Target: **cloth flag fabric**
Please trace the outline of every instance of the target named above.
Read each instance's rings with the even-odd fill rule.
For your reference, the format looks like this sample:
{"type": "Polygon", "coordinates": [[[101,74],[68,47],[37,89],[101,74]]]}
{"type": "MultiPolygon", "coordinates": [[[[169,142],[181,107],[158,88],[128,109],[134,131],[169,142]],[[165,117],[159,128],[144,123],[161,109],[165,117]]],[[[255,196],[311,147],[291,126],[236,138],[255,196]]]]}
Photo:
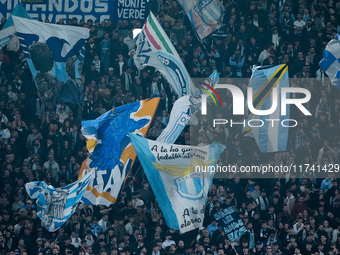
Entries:
{"type": "Polygon", "coordinates": [[[323,54],[324,58],[319,62],[319,65],[324,72],[328,75],[332,82],[333,86],[334,86],[339,89],[340,89],[340,34],[338,34],[327,44],[323,54]]]}
{"type": "MultiPolygon", "coordinates": [[[[253,88],[253,106],[258,110],[267,110],[271,108],[272,103],[271,94],[274,88],[278,89],[279,98],[281,98],[281,88],[289,87],[288,67],[285,63],[281,65],[273,66],[263,66],[265,67],[258,66],[253,68],[253,72],[248,87],[253,88]]],[[[263,121],[263,126],[259,127],[252,127],[248,126],[243,129],[243,135],[246,136],[253,137],[257,143],[261,152],[265,153],[281,151],[287,151],[287,145],[289,128],[278,124],[279,122],[272,123],[271,121],[265,121],[268,119],[279,119],[281,122],[286,116],[281,116],[281,106],[279,103],[276,109],[271,115],[257,116],[250,113],[247,115],[246,125],[250,119],[259,119],[263,121]]],[[[290,105],[287,105],[287,116],[290,115],[290,105]]],[[[261,125],[257,122],[252,125],[261,125]]],[[[285,97],[289,98],[288,93],[285,97]]]]}
{"type": "Polygon", "coordinates": [[[8,27],[4,29],[0,30],[0,49],[6,45],[9,41],[15,34],[15,30],[14,26],[9,26],[11,27],[8,27]]]}
{"type": "Polygon", "coordinates": [[[69,218],[73,215],[86,187],[94,176],[92,171],[77,181],[60,188],[56,188],[41,181],[27,183],[25,187],[28,194],[32,199],[37,199],[36,203],[37,207],[37,216],[41,219],[41,223],[48,231],[53,232],[60,228],[69,218]]]}
{"type": "Polygon", "coordinates": [[[63,83],[68,86],[75,86],[77,94],[73,95],[74,101],[71,103],[78,104],[83,103],[83,96],[80,78],[81,78],[79,70],[84,57],[85,47],[85,41],[89,36],[89,29],[80,27],[59,25],[39,22],[40,21],[30,20],[14,16],[12,16],[15,27],[28,64],[36,83],[38,90],[43,98],[49,99],[53,97],[57,91],[55,85],[59,82],[63,83]]]}
{"type": "Polygon", "coordinates": [[[15,34],[15,30],[13,22],[12,15],[28,19],[32,19],[27,12],[23,6],[22,6],[19,2],[13,10],[10,16],[7,20],[3,27],[3,28],[0,32],[0,48],[4,47],[15,34]]]}
{"type": "Polygon", "coordinates": [[[180,57],[163,29],[155,17],[152,12],[150,12],[140,33],[137,40],[137,48],[134,56],[135,63],[138,68],[141,69],[147,66],[152,66],[162,73],[167,80],[171,85],[175,93],[180,97],[184,95],[189,94],[190,90],[191,79],[180,57]]]}
{"type": "MultiPolygon", "coordinates": [[[[162,132],[157,139],[158,142],[168,143],[169,144],[173,144],[177,139],[189,121],[192,114],[198,110],[200,106],[200,101],[201,97],[199,96],[201,92],[198,88],[193,95],[187,95],[180,98],[174,103],[172,110],[170,114],[169,122],[165,129],[162,132]]],[[[218,83],[219,79],[219,73],[215,70],[205,81],[205,83],[213,87],[218,83]]]]}
{"type": "Polygon", "coordinates": [[[204,214],[204,207],[214,174],[213,172],[205,171],[208,166],[215,166],[218,159],[225,146],[217,143],[205,146],[196,147],[192,146],[174,145],[161,143],[144,138],[134,134],[130,134],[131,140],[142,166],[161,209],[168,227],[178,230],[182,233],[198,228],[202,227],[204,214]]]}
{"type": "Polygon", "coordinates": [[[144,136],[147,134],[150,125],[159,103],[160,99],[159,97],[151,99],[135,102],[118,107],[109,111],[96,119],[82,122],[82,133],[87,139],[87,148],[91,154],[83,163],[79,175],[79,179],[90,171],[95,171],[95,178],[91,181],[84,194],[82,200],[85,204],[98,205],[104,205],[108,206],[115,202],[121,188],[133,164],[136,157],[136,153],[127,134],[130,132],[144,136]]]}
{"type": "Polygon", "coordinates": [[[193,0],[189,1],[185,0],[177,0],[182,7],[190,21],[192,26],[196,32],[200,39],[202,39],[206,37],[212,33],[217,29],[221,27],[223,21],[224,7],[222,3],[218,0],[193,0]]]}
{"type": "Polygon", "coordinates": [[[239,215],[235,210],[233,206],[230,206],[226,208],[213,213],[213,216],[216,220],[219,226],[221,226],[226,234],[229,240],[232,242],[236,241],[240,237],[247,232],[247,230],[242,220],[239,215]]]}

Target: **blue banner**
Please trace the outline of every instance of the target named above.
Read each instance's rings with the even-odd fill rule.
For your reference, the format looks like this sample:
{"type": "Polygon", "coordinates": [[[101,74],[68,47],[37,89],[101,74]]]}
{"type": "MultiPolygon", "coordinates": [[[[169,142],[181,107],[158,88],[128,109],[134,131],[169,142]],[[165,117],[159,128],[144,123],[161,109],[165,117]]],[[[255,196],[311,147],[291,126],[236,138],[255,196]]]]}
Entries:
{"type": "Polygon", "coordinates": [[[232,242],[236,241],[240,237],[247,232],[247,230],[242,220],[239,215],[232,206],[229,207],[224,209],[217,212],[213,213],[213,216],[216,220],[219,226],[221,226],[226,234],[228,239],[232,242]]]}
{"type": "MultiPolygon", "coordinates": [[[[55,23],[60,19],[68,20],[75,17],[79,20],[84,18],[85,22],[89,19],[102,21],[110,19],[114,22],[121,20],[126,20],[137,19],[143,24],[148,14],[148,4],[147,0],[71,0],[45,0],[45,3],[36,3],[22,2],[22,3],[26,10],[33,19],[40,19],[42,20],[49,19],[51,23],[55,23]]],[[[2,0],[0,3],[0,21],[3,17],[8,18],[16,5],[18,4],[19,0],[2,0]]]]}
{"type": "Polygon", "coordinates": [[[148,5],[148,1],[146,0],[116,0],[115,3],[116,15],[114,16],[115,18],[113,21],[117,23],[119,19],[120,20],[140,20],[142,26],[149,13],[148,5]]]}

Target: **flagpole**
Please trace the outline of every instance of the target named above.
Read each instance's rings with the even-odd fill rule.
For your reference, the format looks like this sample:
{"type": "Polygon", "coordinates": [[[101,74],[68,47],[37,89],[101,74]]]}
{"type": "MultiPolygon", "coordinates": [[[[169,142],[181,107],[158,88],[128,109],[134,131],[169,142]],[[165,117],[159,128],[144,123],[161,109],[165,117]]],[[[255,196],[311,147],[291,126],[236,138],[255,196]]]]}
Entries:
{"type": "Polygon", "coordinates": [[[43,99],[40,92],[36,81],[34,77],[33,78],[34,82],[36,87],[38,96],[41,101],[42,101],[45,106],[46,108],[47,106],[47,105],[45,101],[44,99],[43,101],[43,99]]]}
{"type": "Polygon", "coordinates": [[[237,255],[239,255],[235,248],[233,244],[231,242],[231,246],[234,251],[236,254],[237,255]]]}

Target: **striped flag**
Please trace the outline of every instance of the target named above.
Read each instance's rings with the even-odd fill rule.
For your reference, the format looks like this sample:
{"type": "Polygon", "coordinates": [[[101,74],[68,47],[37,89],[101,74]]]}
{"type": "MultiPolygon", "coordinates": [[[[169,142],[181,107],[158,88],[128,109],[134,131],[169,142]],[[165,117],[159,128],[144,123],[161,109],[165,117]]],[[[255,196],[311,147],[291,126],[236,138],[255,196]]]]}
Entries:
{"type": "Polygon", "coordinates": [[[26,184],[25,187],[28,195],[33,199],[37,199],[36,203],[37,207],[37,216],[41,219],[41,223],[48,231],[53,232],[60,228],[74,213],[79,202],[82,196],[85,189],[94,175],[93,172],[90,172],[77,181],[65,186],[60,188],[56,188],[43,182],[31,182],[26,184]]]}
{"type": "Polygon", "coordinates": [[[135,55],[135,63],[137,67],[141,69],[147,66],[152,66],[162,73],[169,83],[176,94],[180,97],[184,95],[189,94],[190,90],[191,79],[179,55],[152,12],[150,12],[141,32],[138,37],[137,43],[137,47],[135,55]]]}
{"type": "MultiPolygon", "coordinates": [[[[247,124],[249,120],[260,120],[263,122],[259,123],[254,121],[253,126],[265,123],[260,127],[252,127],[248,126],[243,129],[243,135],[246,136],[253,137],[256,141],[261,151],[265,153],[281,151],[287,151],[287,146],[288,134],[289,128],[278,124],[279,121],[272,122],[266,120],[270,119],[283,120],[282,116],[280,114],[282,105],[278,104],[276,109],[271,115],[257,116],[251,113],[248,114],[246,124],[247,124]]],[[[254,67],[252,75],[248,87],[253,88],[253,105],[256,110],[266,110],[270,109],[272,104],[271,95],[273,88],[278,88],[279,98],[281,98],[281,88],[285,87],[289,87],[288,68],[289,67],[285,64],[274,66],[254,67]]],[[[287,104],[287,117],[290,113],[290,106],[287,104]]],[[[289,98],[288,93],[286,98],[289,98]]]]}
{"type": "Polygon", "coordinates": [[[319,62],[319,66],[323,69],[332,81],[333,86],[334,86],[339,89],[340,89],[340,34],[338,34],[327,44],[323,54],[324,58],[319,62]]]}
{"type": "Polygon", "coordinates": [[[190,21],[194,30],[201,40],[203,39],[212,33],[217,29],[221,27],[223,19],[224,7],[219,0],[177,0],[182,7],[190,21]]]}

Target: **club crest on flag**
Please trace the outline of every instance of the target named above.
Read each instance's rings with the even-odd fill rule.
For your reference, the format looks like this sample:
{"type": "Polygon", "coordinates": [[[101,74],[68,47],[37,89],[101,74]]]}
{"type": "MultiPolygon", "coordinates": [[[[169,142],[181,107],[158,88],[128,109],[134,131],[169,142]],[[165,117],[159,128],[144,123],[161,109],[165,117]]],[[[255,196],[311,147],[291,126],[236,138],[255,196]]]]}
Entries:
{"type": "Polygon", "coordinates": [[[182,233],[190,231],[196,228],[201,228],[203,224],[204,212],[204,208],[208,194],[215,172],[206,170],[215,165],[220,155],[225,148],[223,145],[216,143],[209,145],[196,147],[196,146],[175,145],[149,140],[135,134],[129,133],[131,140],[151,187],[154,192],[167,224],[169,228],[177,229],[182,233]],[[189,215],[188,210],[197,212],[189,215]]]}
{"type": "Polygon", "coordinates": [[[165,172],[170,175],[174,177],[179,177],[174,179],[174,182],[177,188],[177,192],[181,197],[192,200],[198,200],[202,198],[204,194],[204,189],[205,183],[204,172],[195,172],[195,167],[200,165],[200,169],[208,168],[206,167],[214,161],[210,160],[204,162],[198,159],[193,159],[190,165],[162,165],[156,162],[152,162],[154,166],[157,170],[165,172]]]}
{"type": "Polygon", "coordinates": [[[224,15],[224,7],[222,3],[218,0],[193,0],[189,1],[185,0],[178,0],[179,4],[181,5],[187,16],[191,24],[199,38],[199,39],[203,39],[221,27],[224,15]]]}
{"type": "Polygon", "coordinates": [[[202,172],[197,172],[195,173],[189,174],[183,177],[180,177],[174,180],[176,185],[178,194],[182,197],[188,199],[193,200],[197,200],[202,198],[204,193],[204,185],[205,179],[202,172]]]}
{"type": "Polygon", "coordinates": [[[198,3],[198,4],[194,6],[194,9],[201,18],[203,22],[207,24],[208,25],[216,25],[222,22],[222,18],[223,16],[221,14],[224,10],[220,3],[214,0],[203,0],[198,3]]]}

